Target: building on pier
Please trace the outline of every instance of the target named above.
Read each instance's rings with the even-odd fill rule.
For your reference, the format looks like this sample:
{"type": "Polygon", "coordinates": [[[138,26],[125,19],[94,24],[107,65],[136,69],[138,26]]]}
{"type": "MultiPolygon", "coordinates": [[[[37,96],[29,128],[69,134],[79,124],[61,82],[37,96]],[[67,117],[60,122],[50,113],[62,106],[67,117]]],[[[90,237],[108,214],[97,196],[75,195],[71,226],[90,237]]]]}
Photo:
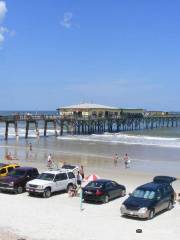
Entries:
{"type": "Polygon", "coordinates": [[[144,114],[144,109],[127,109],[115,107],[107,106],[98,104],[86,103],[82,103],[80,104],[63,107],[58,108],[57,110],[59,113],[61,117],[74,117],[74,118],[78,117],[78,118],[82,117],[87,118],[85,117],[94,118],[98,117],[100,118],[119,117],[123,115],[132,114],[144,114]]]}

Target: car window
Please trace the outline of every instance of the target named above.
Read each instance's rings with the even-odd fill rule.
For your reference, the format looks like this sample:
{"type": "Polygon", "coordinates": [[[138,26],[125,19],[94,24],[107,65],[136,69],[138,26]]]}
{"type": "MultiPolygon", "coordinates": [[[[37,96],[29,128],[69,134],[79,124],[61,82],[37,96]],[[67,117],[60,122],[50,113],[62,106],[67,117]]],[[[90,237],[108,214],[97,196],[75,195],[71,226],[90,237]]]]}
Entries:
{"type": "Polygon", "coordinates": [[[67,174],[65,173],[61,173],[60,176],[61,180],[66,180],[67,178],[67,174]]]}
{"type": "Polygon", "coordinates": [[[55,178],[55,181],[61,181],[62,179],[62,178],[61,174],[57,174],[55,178]]]}
{"type": "Polygon", "coordinates": [[[106,188],[109,189],[114,187],[112,183],[113,182],[109,182],[107,183],[106,184],[106,188]]]}
{"type": "Polygon", "coordinates": [[[157,189],[156,195],[157,199],[161,199],[162,197],[162,193],[160,189],[157,189]]]}
{"type": "Polygon", "coordinates": [[[117,187],[118,185],[116,182],[112,181],[111,183],[113,187],[117,187]]]}
{"type": "Polygon", "coordinates": [[[74,173],[70,172],[68,172],[68,176],[70,180],[71,179],[75,178],[75,177],[74,173]]]}
{"type": "Polygon", "coordinates": [[[39,175],[38,178],[39,179],[49,181],[53,181],[53,180],[55,176],[54,174],[48,173],[43,173],[39,175]]]}
{"type": "Polygon", "coordinates": [[[98,188],[103,188],[103,183],[94,181],[93,181],[89,183],[88,182],[87,187],[98,188]]]}
{"type": "Polygon", "coordinates": [[[38,173],[37,169],[32,169],[31,171],[32,177],[36,177],[38,174],[38,173]]]}
{"type": "Polygon", "coordinates": [[[163,187],[163,194],[165,195],[171,192],[171,188],[170,185],[167,185],[163,187]]]}
{"type": "Polygon", "coordinates": [[[136,189],[132,194],[132,196],[139,198],[150,199],[154,199],[155,197],[155,192],[150,190],[138,189],[136,189]]]}
{"type": "Polygon", "coordinates": [[[6,169],[4,168],[0,170],[0,174],[5,174],[6,173],[6,169]]]}
{"type": "Polygon", "coordinates": [[[27,171],[17,168],[13,170],[8,174],[9,176],[18,177],[23,176],[27,173],[25,172],[27,171]]]}

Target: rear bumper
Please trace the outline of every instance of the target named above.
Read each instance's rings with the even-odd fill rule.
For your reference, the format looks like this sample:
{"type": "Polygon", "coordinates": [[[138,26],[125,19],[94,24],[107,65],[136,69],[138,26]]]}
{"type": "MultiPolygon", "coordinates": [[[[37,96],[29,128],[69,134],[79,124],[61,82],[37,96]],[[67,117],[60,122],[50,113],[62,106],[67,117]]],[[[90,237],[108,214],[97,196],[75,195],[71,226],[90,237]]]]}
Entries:
{"type": "Polygon", "coordinates": [[[83,195],[83,199],[86,201],[99,202],[103,202],[104,200],[104,195],[100,196],[92,195],[83,195]]]}

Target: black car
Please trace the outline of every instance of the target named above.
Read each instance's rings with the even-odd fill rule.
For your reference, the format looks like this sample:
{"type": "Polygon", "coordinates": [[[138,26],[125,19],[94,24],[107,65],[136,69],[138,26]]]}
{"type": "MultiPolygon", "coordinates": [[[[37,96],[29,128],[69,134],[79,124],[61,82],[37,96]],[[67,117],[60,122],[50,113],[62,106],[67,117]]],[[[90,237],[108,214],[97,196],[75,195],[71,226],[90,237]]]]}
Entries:
{"type": "Polygon", "coordinates": [[[3,191],[8,191],[16,193],[22,193],[24,190],[25,192],[25,187],[27,182],[36,178],[39,174],[37,168],[31,167],[18,167],[10,172],[7,176],[3,177],[0,178],[0,190],[3,191]]]}
{"type": "Polygon", "coordinates": [[[83,197],[84,201],[88,201],[101,202],[107,203],[109,200],[115,198],[125,196],[126,192],[126,190],[125,186],[121,185],[114,181],[103,179],[97,179],[99,180],[89,182],[83,189],[83,197]]]}
{"type": "Polygon", "coordinates": [[[171,185],[172,182],[176,180],[176,178],[167,176],[158,176],[154,177],[153,182],[148,183],[138,187],[134,191],[124,202],[121,207],[121,214],[130,216],[135,217],[151,219],[153,218],[155,214],[161,211],[166,209],[168,210],[172,209],[173,205],[175,201],[175,192],[171,185]]]}

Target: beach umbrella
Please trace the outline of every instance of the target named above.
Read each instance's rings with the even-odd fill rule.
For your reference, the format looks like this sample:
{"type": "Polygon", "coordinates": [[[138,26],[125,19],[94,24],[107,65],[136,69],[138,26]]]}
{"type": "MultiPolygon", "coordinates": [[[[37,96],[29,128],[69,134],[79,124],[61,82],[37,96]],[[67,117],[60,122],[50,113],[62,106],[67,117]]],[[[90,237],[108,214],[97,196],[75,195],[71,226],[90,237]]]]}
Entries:
{"type": "Polygon", "coordinates": [[[94,181],[98,179],[100,179],[100,177],[99,176],[95,174],[92,174],[90,175],[86,177],[85,176],[85,181],[90,182],[90,181],[94,181]]]}

